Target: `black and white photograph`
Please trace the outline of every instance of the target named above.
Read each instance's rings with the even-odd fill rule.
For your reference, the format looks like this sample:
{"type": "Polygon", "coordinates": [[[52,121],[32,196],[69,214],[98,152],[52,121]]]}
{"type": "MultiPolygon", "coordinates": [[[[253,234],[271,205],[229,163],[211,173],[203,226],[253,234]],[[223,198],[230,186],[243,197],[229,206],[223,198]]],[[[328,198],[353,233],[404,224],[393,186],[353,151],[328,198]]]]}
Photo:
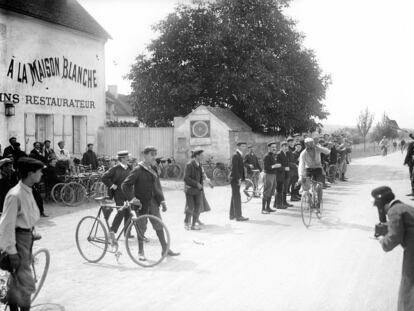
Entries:
{"type": "Polygon", "coordinates": [[[414,42],[413,0],[181,0],[0,0],[0,311],[389,311],[414,311],[414,42]]]}

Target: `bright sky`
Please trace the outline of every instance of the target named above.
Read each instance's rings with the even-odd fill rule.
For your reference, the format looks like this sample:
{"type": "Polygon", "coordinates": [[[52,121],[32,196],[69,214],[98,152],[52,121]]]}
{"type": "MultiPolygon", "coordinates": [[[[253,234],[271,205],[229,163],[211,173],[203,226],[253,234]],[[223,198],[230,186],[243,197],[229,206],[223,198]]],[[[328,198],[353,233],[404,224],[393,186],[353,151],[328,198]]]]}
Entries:
{"type": "MultiPolygon", "coordinates": [[[[314,50],[320,65],[325,72],[331,74],[333,82],[328,91],[325,103],[330,114],[326,124],[354,125],[360,110],[368,106],[371,111],[375,113],[377,121],[385,111],[391,119],[395,119],[401,127],[413,128],[414,106],[413,78],[414,72],[414,20],[412,16],[414,9],[414,0],[405,0],[293,0],[290,8],[285,12],[298,22],[298,30],[306,35],[305,46],[314,50]]],[[[176,3],[190,0],[78,0],[113,37],[106,45],[106,84],[117,84],[120,92],[126,94],[130,92],[129,82],[123,79],[137,55],[145,51],[146,45],[158,35],[152,31],[151,26],[174,10],[176,3]]]]}

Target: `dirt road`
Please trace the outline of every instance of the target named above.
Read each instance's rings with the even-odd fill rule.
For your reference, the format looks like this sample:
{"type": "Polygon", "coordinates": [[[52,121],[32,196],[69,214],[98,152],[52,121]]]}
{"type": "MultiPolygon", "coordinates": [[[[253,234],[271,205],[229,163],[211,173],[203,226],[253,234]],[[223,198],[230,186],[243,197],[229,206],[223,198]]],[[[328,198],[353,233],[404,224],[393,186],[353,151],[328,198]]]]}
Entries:
{"type": "Polygon", "coordinates": [[[118,264],[112,255],[107,255],[100,264],[86,264],[76,250],[74,234],[77,223],[83,216],[96,213],[96,208],[92,205],[77,208],[71,214],[63,213],[56,207],[48,207],[51,218],[42,221],[38,228],[44,237],[35,247],[48,247],[52,255],[51,269],[44,288],[39,297],[33,310],[253,310],[310,311],[382,311],[396,310],[397,296],[401,268],[402,248],[385,254],[377,241],[373,239],[373,226],[378,220],[376,211],[370,203],[370,190],[376,186],[386,184],[391,186],[403,201],[410,202],[405,195],[409,190],[408,173],[402,165],[402,154],[394,153],[385,158],[377,157],[355,160],[349,168],[349,182],[336,184],[324,194],[325,215],[321,221],[315,221],[310,229],[306,229],[301,222],[299,204],[290,209],[270,215],[260,215],[261,203],[257,198],[244,206],[244,215],[250,217],[251,221],[244,223],[233,222],[228,219],[230,188],[217,188],[205,191],[213,211],[201,217],[207,225],[205,230],[198,232],[186,232],[183,227],[184,194],[176,190],[166,192],[169,210],[163,217],[172,235],[172,249],[182,253],[180,257],[169,259],[156,268],[144,269],[133,264],[122,247],[123,255],[118,264]]]}

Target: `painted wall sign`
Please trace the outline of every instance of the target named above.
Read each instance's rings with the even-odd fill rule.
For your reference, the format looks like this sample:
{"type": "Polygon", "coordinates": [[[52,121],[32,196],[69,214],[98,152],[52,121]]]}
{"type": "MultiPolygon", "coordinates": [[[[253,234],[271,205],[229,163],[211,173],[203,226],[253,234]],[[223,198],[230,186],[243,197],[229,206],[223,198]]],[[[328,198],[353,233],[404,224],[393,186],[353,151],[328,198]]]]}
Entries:
{"type": "Polygon", "coordinates": [[[49,106],[86,109],[96,109],[94,101],[68,98],[52,97],[45,96],[25,95],[21,96],[18,94],[4,93],[0,93],[0,102],[12,102],[13,104],[17,104],[21,102],[32,105],[49,106]]]}
{"type": "Polygon", "coordinates": [[[206,138],[210,137],[210,121],[208,120],[198,120],[196,121],[190,121],[190,125],[191,137],[196,138],[206,138]]]}
{"type": "Polygon", "coordinates": [[[75,63],[63,56],[62,58],[56,57],[51,57],[39,59],[35,59],[32,63],[27,63],[16,61],[14,57],[9,62],[7,73],[7,77],[20,83],[31,84],[32,87],[37,83],[42,83],[45,79],[54,77],[68,80],[88,88],[98,88],[96,73],[95,69],[86,68],[75,63]]]}

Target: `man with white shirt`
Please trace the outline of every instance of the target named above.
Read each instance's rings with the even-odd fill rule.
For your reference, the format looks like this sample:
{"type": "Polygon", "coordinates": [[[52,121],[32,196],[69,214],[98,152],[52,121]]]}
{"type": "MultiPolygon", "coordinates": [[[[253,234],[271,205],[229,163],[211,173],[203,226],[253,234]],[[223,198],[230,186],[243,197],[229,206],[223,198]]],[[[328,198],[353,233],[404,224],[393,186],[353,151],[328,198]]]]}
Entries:
{"type": "Polygon", "coordinates": [[[65,145],[65,141],[59,141],[58,144],[58,149],[55,153],[55,154],[57,161],[56,165],[56,169],[59,175],[63,175],[69,170],[70,164],[70,155],[68,151],[64,149],[65,145]]]}
{"type": "Polygon", "coordinates": [[[11,279],[7,296],[8,305],[11,311],[19,310],[30,310],[31,300],[31,296],[35,289],[35,282],[32,274],[31,265],[33,238],[33,230],[40,217],[39,210],[32,192],[33,185],[39,182],[42,176],[43,163],[33,158],[23,157],[18,160],[17,166],[21,178],[18,184],[9,191],[5,199],[3,213],[0,219],[0,250],[7,253],[10,261],[11,279]]]}
{"type": "MultiPolygon", "coordinates": [[[[129,151],[118,151],[117,156],[119,163],[106,171],[102,177],[102,181],[108,188],[108,192],[110,197],[114,199],[117,206],[123,206],[127,199],[122,189],[121,190],[121,185],[132,170],[131,166],[128,164],[129,158],[129,151]]],[[[117,213],[113,221],[111,228],[111,232],[116,233],[121,223],[123,217],[125,226],[126,226],[130,215],[128,209],[123,209],[117,213]]]]}

